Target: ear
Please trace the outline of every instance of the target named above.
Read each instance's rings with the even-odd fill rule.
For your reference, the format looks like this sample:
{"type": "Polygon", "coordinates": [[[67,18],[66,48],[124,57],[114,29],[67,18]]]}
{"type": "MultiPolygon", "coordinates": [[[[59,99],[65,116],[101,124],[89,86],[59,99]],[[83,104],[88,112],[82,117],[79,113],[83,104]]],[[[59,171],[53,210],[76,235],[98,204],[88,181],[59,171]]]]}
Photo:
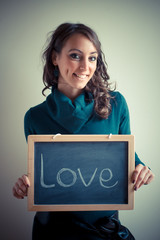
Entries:
{"type": "Polygon", "coordinates": [[[57,53],[54,51],[53,50],[52,57],[52,61],[53,65],[57,66],[57,53]]]}

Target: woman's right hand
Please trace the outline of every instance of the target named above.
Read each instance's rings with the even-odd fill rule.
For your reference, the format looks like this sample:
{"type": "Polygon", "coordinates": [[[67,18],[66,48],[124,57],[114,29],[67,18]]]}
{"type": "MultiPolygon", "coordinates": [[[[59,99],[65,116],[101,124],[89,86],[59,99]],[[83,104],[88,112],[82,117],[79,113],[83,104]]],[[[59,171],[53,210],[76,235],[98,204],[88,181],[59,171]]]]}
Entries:
{"type": "Polygon", "coordinates": [[[19,199],[23,199],[26,195],[27,197],[28,191],[28,187],[30,186],[30,182],[28,176],[24,174],[22,177],[18,178],[18,179],[14,186],[13,187],[12,191],[14,196],[19,199]]]}

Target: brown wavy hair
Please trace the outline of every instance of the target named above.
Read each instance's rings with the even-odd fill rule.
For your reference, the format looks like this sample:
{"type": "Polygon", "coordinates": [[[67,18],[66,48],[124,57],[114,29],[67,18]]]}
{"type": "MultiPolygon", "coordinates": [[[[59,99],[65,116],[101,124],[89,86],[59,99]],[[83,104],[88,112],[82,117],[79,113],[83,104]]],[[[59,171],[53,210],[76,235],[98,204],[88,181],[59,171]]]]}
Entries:
{"type": "Polygon", "coordinates": [[[52,56],[53,52],[60,53],[67,40],[74,34],[78,33],[82,34],[88,38],[92,42],[96,49],[98,53],[97,64],[96,70],[93,76],[90,80],[85,87],[85,91],[89,92],[92,94],[94,101],[94,107],[96,114],[102,118],[107,119],[111,111],[111,106],[110,101],[112,97],[110,93],[111,93],[111,84],[107,81],[109,80],[109,76],[107,72],[107,64],[105,60],[105,57],[101,49],[101,44],[96,33],[89,27],[83,24],[62,23],[56,30],[52,32],[50,38],[48,39],[49,43],[42,56],[44,61],[43,82],[45,86],[43,90],[42,89],[42,93],[45,97],[44,91],[52,87],[53,86],[57,86],[58,82],[58,77],[54,75],[55,67],[52,62],[52,56]]]}

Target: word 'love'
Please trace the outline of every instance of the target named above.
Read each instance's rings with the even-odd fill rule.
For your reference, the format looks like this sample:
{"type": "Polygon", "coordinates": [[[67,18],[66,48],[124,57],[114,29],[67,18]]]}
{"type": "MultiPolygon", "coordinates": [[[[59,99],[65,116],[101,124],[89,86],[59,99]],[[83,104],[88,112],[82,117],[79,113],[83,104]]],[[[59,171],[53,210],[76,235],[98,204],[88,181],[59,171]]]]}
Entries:
{"type": "MultiPolygon", "coordinates": [[[[92,183],[96,175],[98,168],[95,168],[94,172],[87,183],[84,178],[80,168],[77,168],[77,173],[71,169],[69,168],[61,168],[57,173],[56,180],[58,184],[62,187],[67,188],[71,187],[76,184],[77,178],[79,177],[82,182],[82,183],[84,186],[85,187],[89,187],[92,183]],[[65,182],[64,178],[63,177],[64,174],[69,176],[70,182],[65,182]]],[[[115,187],[118,183],[118,181],[115,181],[115,183],[111,185],[108,183],[112,180],[113,176],[111,169],[107,168],[105,168],[101,170],[99,175],[98,178],[99,183],[101,187],[106,188],[111,188],[115,187]],[[107,176],[106,178],[104,177],[107,176]]],[[[43,154],[41,154],[41,169],[40,182],[42,187],[45,188],[53,188],[56,186],[55,183],[51,184],[46,184],[44,178],[44,165],[43,154]]]]}

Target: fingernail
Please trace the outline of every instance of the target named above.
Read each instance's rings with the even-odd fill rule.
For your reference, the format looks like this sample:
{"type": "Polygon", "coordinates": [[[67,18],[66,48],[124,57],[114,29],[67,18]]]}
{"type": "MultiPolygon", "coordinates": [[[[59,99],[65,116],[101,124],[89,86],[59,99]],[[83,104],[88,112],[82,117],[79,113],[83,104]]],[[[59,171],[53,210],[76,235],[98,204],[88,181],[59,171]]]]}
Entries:
{"type": "Polygon", "coordinates": [[[134,185],[135,181],[135,180],[133,180],[132,182],[134,185]]]}
{"type": "Polygon", "coordinates": [[[28,187],[29,187],[28,183],[27,186],[28,187]]]}
{"type": "Polygon", "coordinates": [[[134,190],[137,191],[137,187],[135,187],[134,190]]]}

